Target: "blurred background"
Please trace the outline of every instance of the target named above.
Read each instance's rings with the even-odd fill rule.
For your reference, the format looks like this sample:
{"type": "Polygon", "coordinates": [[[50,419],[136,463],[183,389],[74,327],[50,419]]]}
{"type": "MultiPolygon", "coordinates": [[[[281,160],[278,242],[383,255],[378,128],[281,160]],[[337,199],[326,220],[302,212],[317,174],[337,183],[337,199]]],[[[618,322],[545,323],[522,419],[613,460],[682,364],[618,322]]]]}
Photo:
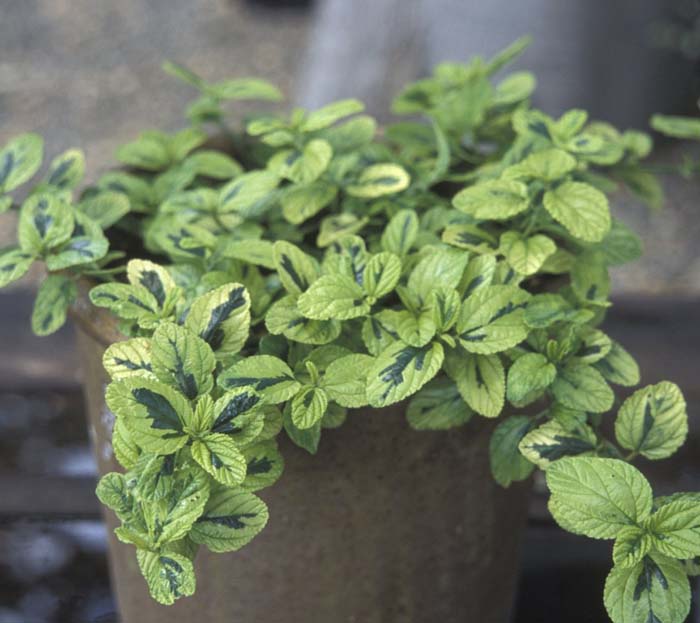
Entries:
{"type": "MultiPolygon", "coordinates": [[[[0,5],[0,144],[26,130],[43,134],[49,157],[76,145],[88,154],[88,179],[113,165],[114,148],[149,127],[173,130],[183,125],[182,113],[192,93],[160,71],[165,58],[184,63],[211,80],[256,75],[278,83],[293,104],[315,107],[350,95],[365,100],[370,113],[386,122],[392,97],[402,84],[427,74],[435,63],[490,55],[525,33],[535,39],[516,67],[536,72],[539,86],[533,101],[551,115],[572,107],[588,108],[594,118],[611,121],[622,128],[645,128],[652,112],[696,114],[700,80],[700,0],[136,0],[1,0],[0,5]]],[[[94,493],[95,471],[84,421],[79,368],[70,327],[49,338],[33,338],[29,326],[34,275],[0,292],[0,623],[103,622],[118,620],[110,592],[105,554],[105,535],[94,493]]],[[[670,377],[682,386],[689,403],[693,435],[682,453],[662,466],[648,466],[662,490],[700,489],[700,322],[700,182],[665,177],[666,208],[654,215],[623,195],[614,200],[614,209],[644,238],[645,259],[614,272],[614,305],[607,327],[641,362],[645,384],[670,377]]],[[[515,621],[605,622],[600,595],[610,559],[610,546],[566,535],[550,523],[542,497],[536,496],[532,506],[515,621]]],[[[693,147],[659,142],[653,160],[660,168],[679,161],[693,147]]],[[[0,249],[15,237],[12,215],[0,215],[0,249]]]]}

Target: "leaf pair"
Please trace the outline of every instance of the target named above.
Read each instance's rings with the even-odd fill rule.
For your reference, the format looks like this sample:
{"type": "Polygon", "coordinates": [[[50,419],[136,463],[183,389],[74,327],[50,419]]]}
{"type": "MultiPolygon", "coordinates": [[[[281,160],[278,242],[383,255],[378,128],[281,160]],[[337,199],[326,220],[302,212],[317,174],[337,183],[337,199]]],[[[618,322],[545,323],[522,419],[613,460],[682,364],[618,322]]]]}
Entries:
{"type": "Polygon", "coordinates": [[[248,388],[255,390],[269,402],[277,403],[290,400],[290,420],[295,427],[304,430],[320,424],[331,400],[343,407],[360,407],[366,405],[365,380],[368,365],[371,361],[370,356],[359,354],[343,354],[332,361],[323,363],[313,353],[304,363],[309,374],[295,374],[283,360],[269,355],[252,356],[241,360],[222,373],[218,382],[223,389],[248,388]],[[321,369],[314,363],[314,357],[320,365],[321,369]]]}
{"type": "Polygon", "coordinates": [[[168,272],[165,268],[148,260],[131,260],[127,267],[128,284],[120,283],[106,283],[92,288],[89,294],[91,302],[98,307],[105,307],[122,319],[137,322],[143,329],[154,329],[160,321],[173,319],[175,311],[181,292],[168,272]]]}
{"type": "Polygon", "coordinates": [[[566,530],[596,538],[616,538],[613,556],[615,564],[605,584],[605,605],[614,623],[658,621],[681,623],[687,615],[690,604],[690,591],[686,574],[677,558],[689,558],[700,554],[700,507],[695,497],[682,495],[670,500],[660,500],[654,510],[651,488],[642,475],[633,467],[619,460],[580,457],[563,459],[551,465],[547,472],[547,484],[552,494],[549,507],[557,522],[566,530]]]}

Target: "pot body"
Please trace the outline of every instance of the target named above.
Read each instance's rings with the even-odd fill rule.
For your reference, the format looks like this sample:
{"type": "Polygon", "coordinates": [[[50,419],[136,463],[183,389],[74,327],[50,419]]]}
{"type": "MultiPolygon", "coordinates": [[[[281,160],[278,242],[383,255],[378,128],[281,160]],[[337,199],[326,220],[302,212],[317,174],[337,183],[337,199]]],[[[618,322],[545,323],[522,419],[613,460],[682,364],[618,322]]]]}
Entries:
{"type": "MultiPolygon", "coordinates": [[[[190,623],[194,621],[250,623],[430,623],[504,623],[509,620],[518,573],[520,543],[526,519],[529,483],[521,483],[506,491],[493,482],[488,466],[488,442],[493,423],[481,420],[448,432],[415,432],[407,426],[402,408],[352,411],[340,429],[324,431],[318,453],[313,457],[281,435],[279,448],[287,463],[279,483],[259,493],[271,511],[268,525],[246,548],[231,554],[213,554],[202,547],[195,562],[198,584],[195,595],[166,608],[153,601],[139,572],[133,548],[117,541],[111,531],[117,520],[107,509],[111,574],[123,623],[190,623]]],[[[104,345],[95,333],[77,329],[85,371],[85,387],[93,445],[101,473],[120,469],[112,454],[110,440],[113,417],[104,403],[104,389],[108,380],[101,364],[104,345]]]]}

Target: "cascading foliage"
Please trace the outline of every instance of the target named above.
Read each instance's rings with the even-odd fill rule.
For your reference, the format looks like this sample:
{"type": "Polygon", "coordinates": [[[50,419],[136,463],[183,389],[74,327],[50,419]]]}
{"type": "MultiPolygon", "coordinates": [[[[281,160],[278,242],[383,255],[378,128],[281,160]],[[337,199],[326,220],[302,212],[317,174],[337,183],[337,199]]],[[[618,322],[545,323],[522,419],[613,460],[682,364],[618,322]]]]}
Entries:
{"type": "MultiPolygon", "coordinates": [[[[664,382],[637,390],[616,409],[613,386],[636,387],[641,377],[633,357],[599,328],[609,305],[609,268],[638,258],[641,242],[625,224],[611,216],[606,195],[623,186],[653,207],[663,199],[656,179],[641,164],[653,146],[648,135],[589,121],[584,110],[571,110],[556,120],[529,106],[536,80],[527,72],[513,73],[494,84],[493,76],[526,46],[521,40],[490,61],[439,65],[432,76],[408,86],[395,100],[394,112],[426,120],[394,123],[380,132],[359,101],[343,100],[312,112],[295,108],[288,117],[258,113],[233,126],[224,108],[228,99],[278,100],[280,92],[265,82],[245,78],[211,84],[172,62],[165,69],[196,89],[200,96],[187,111],[191,126],[172,135],[150,130],[116,152],[125,169],[109,172],[75,198],[85,164],[80,150],[59,155],[19,207],[8,193],[33,177],[42,162],[42,140],[31,133],[12,140],[0,152],[0,210],[18,209],[18,246],[0,254],[0,286],[20,278],[34,261],[43,261],[49,274],[39,289],[31,323],[37,335],[60,328],[84,278],[93,281],[90,300],[116,314],[126,339],[107,348],[103,364],[111,379],[105,398],[116,416],[112,448],[124,471],[103,476],[96,494],[121,519],[118,538],[135,546],[139,564],[154,598],[165,605],[195,592],[193,560],[199,545],[218,553],[237,550],[258,534],[268,520],[267,508],[255,492],[275,483],[284,469],[275,438],[282,433],[313,454],[325,429],[341,426],[350,408],[383,407],[405,400],[408,424],[418,430],[443,430],[467,424],[472,417],[501,418],[489,444],[494,478],[503,486],[528,478],[536,467],[546,471],[552,515],[564,529],[594,538],[615,539],[612,570],[605,585],[605,605],[615,623],[682,622],[691,603],[688,576],[697,574],[700,551],[700,496],[689,492],[655,499],[647,481],[628,461],[669,457],[688,435],[685,402],[676,384],[664,382]]],[[[656,125],[678,136],[697,132],[690,121],[658,118],[656,125]]]]}

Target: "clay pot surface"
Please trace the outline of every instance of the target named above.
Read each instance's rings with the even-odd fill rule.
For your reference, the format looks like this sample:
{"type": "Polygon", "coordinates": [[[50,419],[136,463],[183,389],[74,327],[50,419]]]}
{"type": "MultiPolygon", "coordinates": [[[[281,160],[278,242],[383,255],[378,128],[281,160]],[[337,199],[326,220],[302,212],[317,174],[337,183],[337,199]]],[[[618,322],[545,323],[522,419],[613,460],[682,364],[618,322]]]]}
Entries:
{"type": "MultiPolygon", "coordinates": [[[[196,559],[197,593],[166,608],[152,600],[138,568],[133,547],[117,541],[111,530],[118,524],[112,512],[104,509],[109,532],[110,569],[123,623],[191,623],[195,621],[253,623],[502,623],[509,620],[519,567],[520,542],[526,519],[530,483],[520,483],[505,491],[491,479],[488,458],[488,441],[495,422],[476,418],[466,426],[446,432],[418,432],[411,429],[404,419],[404,404],[385,409],[352,410],[342,428],[324,431],[317,455],[311,456],[280,434],[280,450],[286,462],[284,474],[274,486],[259,492],[269,507],[270,519],[266,528],[248,545],[234,554],[213,554],[202,547],[196,559]]],[[[91,435],[100,473],[122,470],[114,458],[110,441],[113,417],[103,401],[107,377],[101,362],[105,346],[119,337],[114,318],[82,301],[75,309],[91,435]]]]}

